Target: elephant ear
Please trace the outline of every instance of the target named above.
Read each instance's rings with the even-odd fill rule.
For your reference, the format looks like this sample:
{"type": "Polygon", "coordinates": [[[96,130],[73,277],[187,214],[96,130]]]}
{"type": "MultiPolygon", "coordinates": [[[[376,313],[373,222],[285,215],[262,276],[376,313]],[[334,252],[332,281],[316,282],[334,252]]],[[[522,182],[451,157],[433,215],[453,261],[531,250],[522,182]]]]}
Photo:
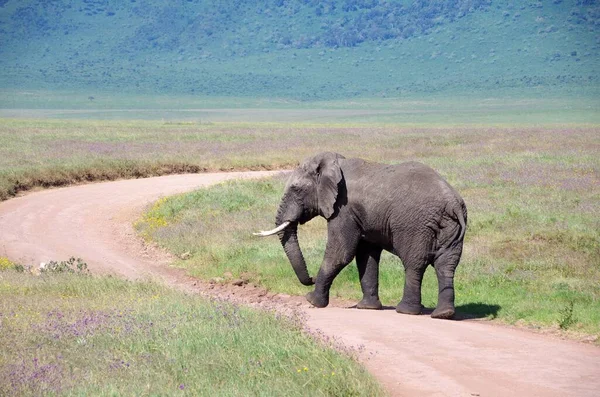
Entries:
{"type": "Polygon", "coordinates": [[[319,209],[325,218],[328,219],[333,215],[338,194],[338,188],[343,176],[338,160],[344,158],[343,156],[333,153],[324,153],[319,160],[319,164],[317,168],[317,193],[319,209]]]}

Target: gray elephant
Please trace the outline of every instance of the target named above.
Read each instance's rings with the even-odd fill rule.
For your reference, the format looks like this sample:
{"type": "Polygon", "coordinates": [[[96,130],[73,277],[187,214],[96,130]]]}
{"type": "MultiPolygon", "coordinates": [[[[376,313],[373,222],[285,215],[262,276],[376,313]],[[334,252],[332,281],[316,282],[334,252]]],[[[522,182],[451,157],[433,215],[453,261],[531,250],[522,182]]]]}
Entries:
{"type": "Polygon", "coordinates": [[[435,318],[451,318],[455,312],[454,275],[461,256],[467,221],[467,211],[463,199],[441,176],[428,166],[415,162],[387,165],[370,162],[355,158],[347,159],[340,154],[325,152],[305,160],[290,176],[277,212],[275,229],[257,234],[264,236],[277,234],[300,282],[305,285],[315,285],[315,289],[306,296],[308,301],[318,308],[328,306],[330,288],[334,279],[344,267],[356,258],[363,298],[356,306],[361,309],[382,309],[378,293],[379,256],[384,249],[398,256],[405,267],[404,295],[395,310],[400,313],[418,314],[422,311],[421,296],[422,279],[427,266],[431,264],[435,268],[439,285],[438,304],[431,316],[435,318]],[[318,215],[327,219],[327,243],[324,258],[316,278],[310,278],[297,238],[297,225],[305,223],[318,215]]]}

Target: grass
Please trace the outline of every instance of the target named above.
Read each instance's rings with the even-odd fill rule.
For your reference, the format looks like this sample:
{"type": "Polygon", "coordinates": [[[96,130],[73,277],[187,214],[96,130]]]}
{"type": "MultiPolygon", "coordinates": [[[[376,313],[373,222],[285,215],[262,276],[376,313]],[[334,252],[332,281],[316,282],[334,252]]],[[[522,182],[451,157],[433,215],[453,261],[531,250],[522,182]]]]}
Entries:
{"type": "Polygon", "coordinates": [[[111,277],[92,277],[79,273],[42,273],[39,277],[23,271],[1,270],[0,279],[0,395],[89,395],[102,396],[125,395],[196,395],[200,396],[281,395],[383,395],[382,390],[360,365],[331,347],[333,341],[316,341],[301,330],[301,319],[260,312],[218,301],[209,301],[182,293],[151,282],[130,282],[111,277]]]}
{"type": "MultiPolygon", "coordinates": [[[[448,110],[448,120],[457,120],[456,125],[444,125],[444,109],[429,123],[390,124],[365,122],[373,119],[320,123],[318,117],[299,123],[207,123],[196,120],[119,121],[0,119],[0,199],[6,199],[23,190],[96,180],[148,176],[174,172],[292,167],[302,158],[326,149],[388,163],[417,159],[434,167],[460,191],[469,206],[469,225],[464,256],[456,277],[458,311],[507,322],[599,335],[600,291],[599,234],[600,172],[597,124],[537,124],[506,109],[496,125],[468,123],[448,110]]],[[[23,269],[4,258],[0,258],[0,385],[0,395],[57,393],[82,395],[145,394],[264,394],[265,389],[281,395],[297,389],[312,395],[321,389],[332,395],[380,393],[361,368],[310,340],[286,319],[282,324],[275,317],[188,296],[151,283],[131,283],[111,278],[85,277],[79,274],[44,274],[38,278],[12,269],[23,269]],[[231,318],[239,319],[240,326],[231,326],[231,318]],[[252,326],[260,330],[242,334],[252,326]],[[324,359],[312,357],[322,351],[324,359]]],[[[190,258],[174,263],[199,278],[221,277],[228,272],[279,292],[303,294],[309,290],[298,283],[277,240],[252,238],[251,232],[271,227],[284,182],[282,177],[258,182],[235,182],[155,202],[137,226],[141,234],[176,254],[190,253],[190,258]]],[[[323,256],[325,222],[316,219],[300,229],[300,240],[313,275],[323,256]]],[[[403,268],[394,256],[383,254],[381,288],[384,304],[395,305],[401,297],[403,268]]],[[[335,281],[333,294],[350,299],[360,298],[356,267],[351,264],[335,281]]],[[[426,272],[423,303],[433,307],[437,289],[434,274],[426,272]]],[[[491,118],[486,108],[476,108],[473,114],[491,118]]],[[[376,110],[388,105],[371,102],[376,110]]],[[[415,104],[414,115],[423,109],[415,104]]]]}
{"type": "MultiPolygon", "coordinates": [[[[600,336],[600,224],[597,215],[600,210],[600,167],[597,128],[459,128],[419,129],[387,126],[366,129],[348,127],[323,131],[324,135],[344,132],[346,136],[341,152],[349,156],[362,151],[362,156],[385,162],[418,160],[433,166],[453,184],[464,198],[469,209],[469,225],[463,258],[456,277],[457,305],[459,311],[510,323],[559,328],[600,336]],[[366,134],[373,143],[369,146],[362,140],[366,134]]],[[[284,185],[284,177],[271,180],[232,183],[164,199],[151,208],[137,224],[139,232],[176,254],[190,252],[191,258],[177,261],[175,265],[186,269],[194,276],[205,278],[222,277],[225,272],[249,279],[274,291],[295,294],[305,294],[309,289],[298,283],[277,239],[257,239],[251,232],[272,227],[276,210],[284,185]]],[[[300,227],[299,236],[311,275],[316,274],[324,251],[326,223],[320,218],[300,227]]],[[[396,305],[400,299],[403,286],[403,269],[398,258],[388,254],[383,256],[380,287],[383,304],[396,305]]],[[[361,298],[356,268],[352,263],[338,276],[333,287],[333,295],[354,300],[361,298]]],[[[426,274],[424,284],[424,305],[432,307],[436,304],[437,287],[434,273],[429,269],[426,274]]],[[[270,144],[264,144],[264,152],[268,153],[270,144]]]]}
{"type": "MultiPolygon", "coordinates": [[[[402,158],[427,158],[435,162],[443,162],[440,156],[454,155],[459,150],[482,150],[489,155],[486,161],[493,161],[496,151],[517,135],[519,140],[511,151],[538,150],[538,138],[551,144],[568,145],[577,151],[588,143],[598,131],[593,125],[533,126],[525,124],[523,129],[462,124],[451,128],[440,124],[444,114],[454,114],[453,107],[443,107],[436,121],[400,127],[388,124],[364,124],[378,113],[372,113],[362,121],[339,123],[204,123],[197,121],[119,121],[0,119],[0,200],[4,200],[21,192],[40,187],[52,187],[84,182],[153,176],[176,173],[229,170],[289,168],[305,157],[324,149],[385,161],[395,161],[402,158]]],[[[498,104],[499,120],[503,120],[510,110],[498,104]]],[[[470,111],[483,116],[489,112],[484,108],[475,108],[470,111]]],[[[307,109],[295,114],[317,117],[307,109]]],[[[414,104],[414,115],[427,106],[414,104]]],[[[560,149],[542,145],[554,155],[560,149]]],[[[559,111],[550,105],[545,112],[559,111]]],[[[525,123],[528,119],[515,117],[525,123]]],[[[377,108],[385,105],[372,103],[377,108]]],[[[465,120],[471,119],[463,114],[465,120]]]]}
{"type": "Polygon", "coordinates": [[[141,177],[174,173],[213,171],[245,168],[260,169],[276,167],[286,163],[282,155],[262,161],[257,157],[259,137],[252,128],[177,124],[158,122],[113,122],[23,121],[2,119],[0,123],[0,199],[5,199],[19,192],[38,187],[60,186],[80,182],[141,177]],[[256,145],[248,148],[250,155],[244,156],[240,149],[247,145],[256,145]]]}

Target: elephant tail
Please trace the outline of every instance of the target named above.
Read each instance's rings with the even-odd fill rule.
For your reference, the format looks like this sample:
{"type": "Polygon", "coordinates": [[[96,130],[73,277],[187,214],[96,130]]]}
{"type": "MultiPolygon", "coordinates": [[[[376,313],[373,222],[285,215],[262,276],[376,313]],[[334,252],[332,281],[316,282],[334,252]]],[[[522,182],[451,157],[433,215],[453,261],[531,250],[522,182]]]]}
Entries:
{"type": "Polygon", "coordinates": [[[458,209],[455,207],[454,211],[454,215],[458,221],[460,226],[460,232],[457,232],[458,236],[454,238],[451,244],[456,244],[462,242],[464,238],[466,232],[467,214],[467,210],[463,201],[458,209]]]}

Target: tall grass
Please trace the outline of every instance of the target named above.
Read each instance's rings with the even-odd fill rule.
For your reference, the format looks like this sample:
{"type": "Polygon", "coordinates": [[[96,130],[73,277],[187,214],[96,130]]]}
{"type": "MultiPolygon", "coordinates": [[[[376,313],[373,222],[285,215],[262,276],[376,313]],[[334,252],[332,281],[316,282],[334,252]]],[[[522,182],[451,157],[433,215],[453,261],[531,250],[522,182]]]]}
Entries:
{"type": "Polygon", "coordinates": [[[196,296],[190,296],[151,282],[130,282],[110,277],[92,277],[74,273],[45,273],[37,277],[25,272],[5,270],[0,273],[0,395],[96,395],[191,395],[195,396],[284,395],[383,395],[382,390],[360,365],[333,349],[326,341],[318,342],[301,331],[301,319],[260,312],[219,301],[208,301],[196,296]]]}
{"type": "MultiPolygon", "coordinates": [[[[406,159],[427,159],[431,164],[444,163],[446,159],[477,153],[476,161],[505,161],[498,156],[528,151],[532,157],[540,150],[551,156],[561,155],[577,162],[579,151],[590,156],[593,143],[599,129],[593,126],[567,127],[530,127],[518,128],[466,126],[442,127],[438,124],[427,124],[403,126],[379,124],[369,125],[358,123],[351,124],[269,123],[225,123],[203,124],[199,122],[139,121],[85,121],[0,119],[0,200],[4,200],[20,192],[40,187],[60,186],[90,181],[145,177],[175,173],[229,170],[290,168],[303,158],[323,150],[337,151],[349,156],[358,156],[380,161],[395,162],[406,159]]],[[[454,112],[452,108],[444,108],[438,120],[446,120],[454,112]]],[[[475,109],[474,113],[487,114],[486,109],[475,109]]],[[[477,164],[473,163],[470,172],[477,172],[477,164]]],[[[415,115],[422,114],[416,104],[415,115]]],[[[377,113],[371,117],[385,117],[377,113]]]]}
{"type": "MultiPolygon", "coordinates": [[[[495,318],[504,321],[564,328],[566,312],[570,317],[567,328],[584,333],[600,335],[600,221],[597,216],[600,211],[600,163],[595,135],[582,130],[441,129],[428,134],[408,133],[396,128],[397,135],[377,135],[381,130],[373,129],[374,142],[387,142],[387,148],[377,147],[377,158],[391,161],[418,159],[432,165],[453,184],[465,199],[469,210],[469,223],[463,258],[456,277],[458,311],[495,318]]],[[[206,278],[221,277],[227,272],[247,278],[274,291],[303,295],[308,289],[298,283],[277,239],[257,239],[250,232],[272,227],[277,206],[284,186],[283,177],[270,180],[247,182],[233,182],[207,189],[168,198],[149,210],[137,225],[141,233],[176,254],[191,252],[191,258],[177,261],[176,265],[187,269],[193,275],[206,278]]],[[[320,218],[300,227],[299,238],[312,275],[316,274],[324,251],[326,223],[320,218]]],[[[401,297],[404,276],[401,261],[389,254],[383,254],[380,289],[384,304],[396,305],[401,297]]],[[[334,295],[357,300],[361,297],[356,268],[352,263],[336,279],[332,291],[334,295]]],[[[434,272],[427,271],[424,283],[424,305],[434,307],[438,296],[434,272]]],[[[352,129],[345,144],[351,148],[352,129]]]]}

